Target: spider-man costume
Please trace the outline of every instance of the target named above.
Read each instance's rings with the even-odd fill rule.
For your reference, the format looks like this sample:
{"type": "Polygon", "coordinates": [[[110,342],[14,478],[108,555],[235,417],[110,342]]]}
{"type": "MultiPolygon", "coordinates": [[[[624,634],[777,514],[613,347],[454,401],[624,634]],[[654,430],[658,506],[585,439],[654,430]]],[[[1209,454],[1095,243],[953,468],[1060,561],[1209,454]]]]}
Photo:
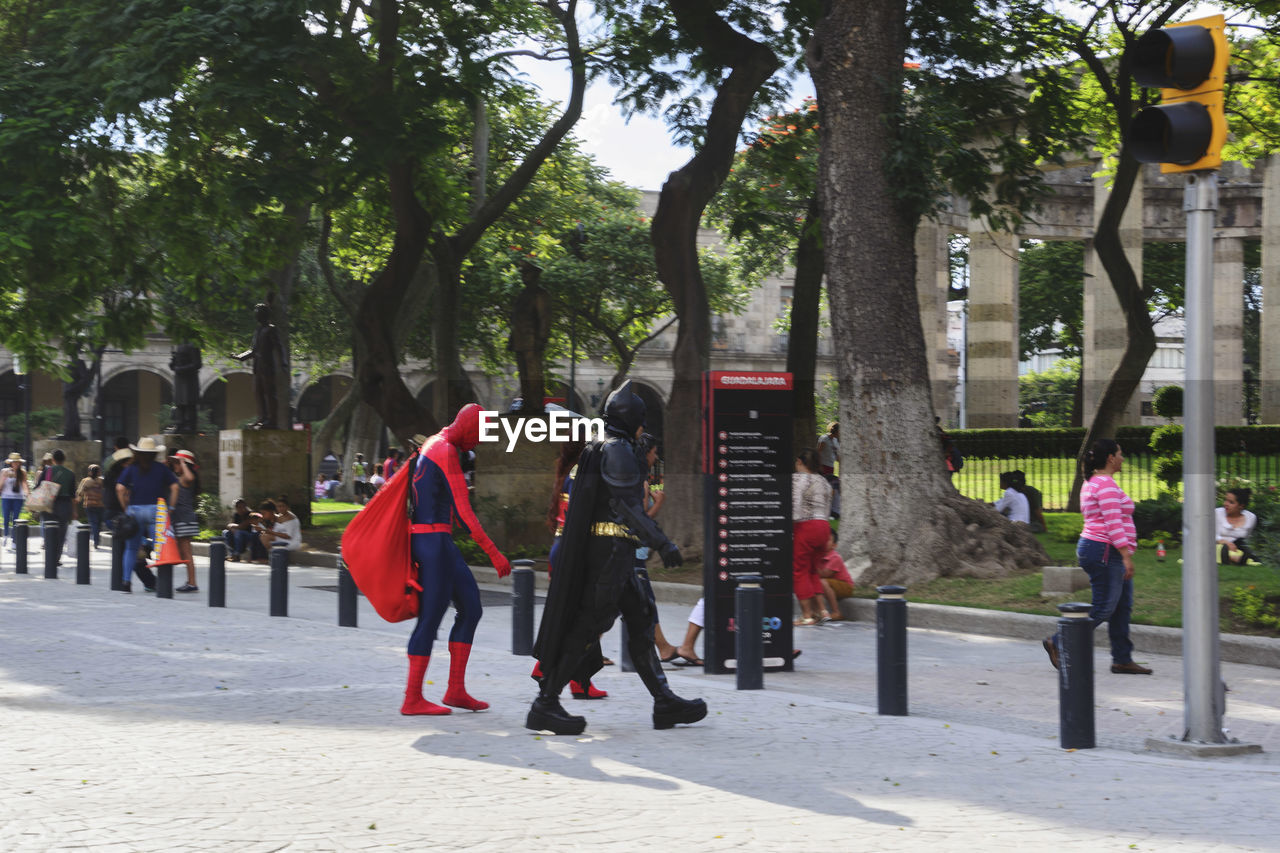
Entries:
{"type": "Polygon", "coordinates": [[[465,672],[475,631],[482,613],[477,583],[452,538],[453,520],[458,519],[489,557],[501,578],[510,574],[510,564],[485,533],[471,507],[458,453],[471,450],[478,443],[480,406],[473,403],[463,407],[451,424],[425,441],[408,474],[412,476],[412,500],[411,553],[418,567],[421,601],[418,621],[408,643],[409,675],[402,715],[443,715],[452,711],[423,699],[422,686],[438,627],[451,601],[457,613],[449,636],[450,668],[448,687],[443,699],[444,705],[477,711],[489,708],[488,703],[473,698],[465,690],[465,672]]]}

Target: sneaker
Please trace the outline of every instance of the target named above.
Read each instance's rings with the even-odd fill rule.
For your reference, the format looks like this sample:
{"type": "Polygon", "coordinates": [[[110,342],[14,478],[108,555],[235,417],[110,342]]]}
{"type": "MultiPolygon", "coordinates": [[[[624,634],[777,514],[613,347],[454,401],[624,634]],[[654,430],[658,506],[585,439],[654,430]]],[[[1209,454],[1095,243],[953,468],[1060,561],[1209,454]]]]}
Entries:
{"type": "Polygon", "coordinates": [[[198,586],[188,583],[176,589],[175,592],[180,593],[191,593],[198,592],[199,590],[198,586]]]}

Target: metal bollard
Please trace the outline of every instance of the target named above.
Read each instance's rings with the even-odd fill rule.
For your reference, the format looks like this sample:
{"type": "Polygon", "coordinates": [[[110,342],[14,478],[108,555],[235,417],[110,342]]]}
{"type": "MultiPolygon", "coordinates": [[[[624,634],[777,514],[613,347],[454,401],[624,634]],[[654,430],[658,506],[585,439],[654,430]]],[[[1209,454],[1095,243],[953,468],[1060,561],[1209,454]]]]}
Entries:
{"type": "Polygon", "coordinates": [[[157,564],[155,592],[157,598],[168,599],[173,599],[173,564],[157,564]]]}
{"type": "Polygon", "coordinates": [[[77,554],[76,583],[80,585],[87,585],[91,583],[89,553],[91,533],[87,526],[82,526],[77,531],[76,550],[77,554]]]}
{"type": "Polygon", "coordinates": [[[111,545],[110,587],[111,591],[120,591],[124,590],[123,575],[123,556],[125,544],[125,538],[117,531],[113,531],[111,545]]]}
{"type": "Polygon", "coordinates": [[[280,541],[272,545],[270,556],[270,615],[274,617],[288,617],[288,567],[289,557],[286,542],[280,541]]]}
{"type": "Polygon", "coordinates": [[[905,594],[906,588],[902,586],[887,585],[878,587],[879,596],[876,605],[877,627],[877,674],[878,714],[883,715],[908,716],[907,691],[907,618],[905,594]]]}
{"type": "Polygon", "coordinates": [[[737,587],[735,593],[735,630],[736,690],[755,690],[764,688],[763,669],[763,615],[764,603],[763,576],[756,574],[745,574],[737,577],[737,587]]]}
{"type": "Polygon", "coordinates": [[[1076,602],[1057,605],[1063,617],[1058,620],[1059,672],[1060,736],[1061,747],[1065,749],[1090,749],[1096,746],[1094,707],[1093,626],[1088,614],[1092,605],[1076,602]]]}
{"type": "Polygon", "coordinates": [[[209,580],[208,607],[225,607],[226,580],[225,563],[227,547],[224,541],[217,540],[209,543],[209,580]]]}
{"type": "Polygon", "coordinates": [[[535,576],[533,569],[534,561],[526,559],[512,561],[512,651],[514,655],[528,656],[533,654],[534,634],[535,576]]]}
{"type": "Polygon", "coordinates": [[[63,543],[63,528],[61,523],[56,521],[44,521],[42,525],[42,535],[44,539],[44,578],[49,579],[58,579],[58,564],[60,560],[63,543]]]}
{"type": "Polygon", "coordinates": [[[338,572],[338,625],[342,627],[357,627],[357,587],[351,575],[344,562],[340,558],[338,572]]]}
{"type": "Polygon", "coordinates": [[[15,550],[15,572],[19,574],[28,574],[28,558],[27,551],[29,536],[29,522],[25,519],[20,519],[15,522],[13,537],[15,550]]]}

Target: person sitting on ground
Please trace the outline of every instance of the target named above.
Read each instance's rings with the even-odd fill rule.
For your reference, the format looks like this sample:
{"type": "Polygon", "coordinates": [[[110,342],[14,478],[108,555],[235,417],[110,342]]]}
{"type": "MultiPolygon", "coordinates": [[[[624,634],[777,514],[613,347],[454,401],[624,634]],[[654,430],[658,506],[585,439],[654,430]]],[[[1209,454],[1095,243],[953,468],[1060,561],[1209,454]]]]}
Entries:
{"type": "Polygon", "coordinates": [[[1048,528],[1043,512],[1043,495],[1037,488],[1027,485],[1025,473],[1020,470],[1013,471],[1015,488],[1023,494],[1028,500],[1031,531],[1035,533],[1045,532],[1048,528]]]}
{"type": "Polygon", "coordinates": [[[818,566],[818,570],[823,590],[823,596],[827,604],[827,617],[822,621],[839,621],[844,617],[838,600],[852,596],[855,585],[843,560],[836,549],[838,538],[837,532],[832,530],[818,566]]]}
{"type": "Polygon", "coordinates": [[[325,497],[332,499],[336,499],[338,490],[341,486],[341,476],[340,472],[335,471],[330,477],[325,486],[325,497]]]}
{"type": "Polygon", "coordinates": [[[298,550],[301,545],[301,533],[300,520],[289,509],[287,503],[282,506],[271,500],[265,500],[259,505],[258,512],[261,518],[258,525],[259,541],[268,554],[275,542],[284,541],[286,549],[290,551],[298,550]]]}
{"type": "Polygon", "coordinates": [[[242,498],[235,501],[231,520],[225,528],[223,533],[228,551],[228,558],[232,561],[240,561],[251,547],[251,543],[256,541],[254,530],[254,522],[251,516],[251,511],[246,501],[242,498]]]}
{"type": "Polygon", "coordinates": [[[993,507],[1011,521],[1026,524],[1030,524],[1030,512],[1028,498],[1016,487],[1017,479],[1013,472],[1002,472],[999,478],[1000,487],[1004,489],[1004,493],[993,507]]]}
{"type": "Polygon", "coordinates": [[[1221,506],[1215,509],[1216,542],[1220,547],[1220,561],[1222,565],[1240,564],[1257,559],[1248,547],[1247,539],[1255,531],[1257,524],[1257,516],[1246,508],[1251,497],[1251,490],[1244,488],[1232,488],[1225,492],[1221,506]]]}

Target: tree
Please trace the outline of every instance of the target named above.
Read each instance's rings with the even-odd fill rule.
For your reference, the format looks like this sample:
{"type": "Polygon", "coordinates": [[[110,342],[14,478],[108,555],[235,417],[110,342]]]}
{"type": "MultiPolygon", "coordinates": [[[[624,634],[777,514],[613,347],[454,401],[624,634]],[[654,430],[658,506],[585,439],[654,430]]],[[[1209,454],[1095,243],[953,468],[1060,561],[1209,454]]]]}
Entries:
{"type": "MultiPolygon", "coordinates": [[[[1013,135],[1024,144],[1002,145],[999,137],[985,146],[962,145],[964,125],[983,119],[978,111],[965,112],[966,89],[992,97],[999,88],[965,74],[965,66],[989,68],[1006,58],[956,55],[968,46],[989,47],[998,41],[994,32],[978,38],[973,27],[1021,27],[1020,17],[1036,10],[978,8],[977,4],[943,3],[917,9],[921,17],[913,19],[904,0],[832,0],[817,27],[808,58],[822,113],[818,183],[841,399],[841,427],[858,440],[842,443],[842,515],[849,566],[866,583],[911,582],[939,575],[995,576],[1041,564],[1047,558],[1033,537],[984,506],[960,496],[948,481],[936,432],[915,288],[914,235],[917,220],[937,208],[944,184],[975,195],[983,190],[979,160],[1008,153],[1015,168],[997,175],[987,206],[993,214],[1003,201],[1012,217],[1020,207],[1014,201],[1037,190],[1031,168],[1046,151],[1030,136],[1013,135]],[[930,100],[951,91],[955,102],[939,116],[906,108],[911,83],[903,67],[910,33],[917,50],[949,59],[920,69],[930,100]],[[964,119],[959,126],[931,120],[955,114],[964,119]],[[911,538],[899,535],[905,523],[917,532],[911,538]],[[910,486],[886,489],[886,481],[910,486]]],[[[995,100],[1013,106],[1020,102],[1007,91],[995,100]]],[[[1027,116],[1011,114],[1005,128],[1016,127],[1027,116]]]]}
{"type": "Polygon", "coordinates": [[[1034,427],[1051,428],[1076,426],[1072,422],[1076,407],[1076,401],[1081,369],[1079,357],[1059,359],[1042,372],[1030,372],[1019,377],[1019,406],[1020,424],[1034,427]]]}

